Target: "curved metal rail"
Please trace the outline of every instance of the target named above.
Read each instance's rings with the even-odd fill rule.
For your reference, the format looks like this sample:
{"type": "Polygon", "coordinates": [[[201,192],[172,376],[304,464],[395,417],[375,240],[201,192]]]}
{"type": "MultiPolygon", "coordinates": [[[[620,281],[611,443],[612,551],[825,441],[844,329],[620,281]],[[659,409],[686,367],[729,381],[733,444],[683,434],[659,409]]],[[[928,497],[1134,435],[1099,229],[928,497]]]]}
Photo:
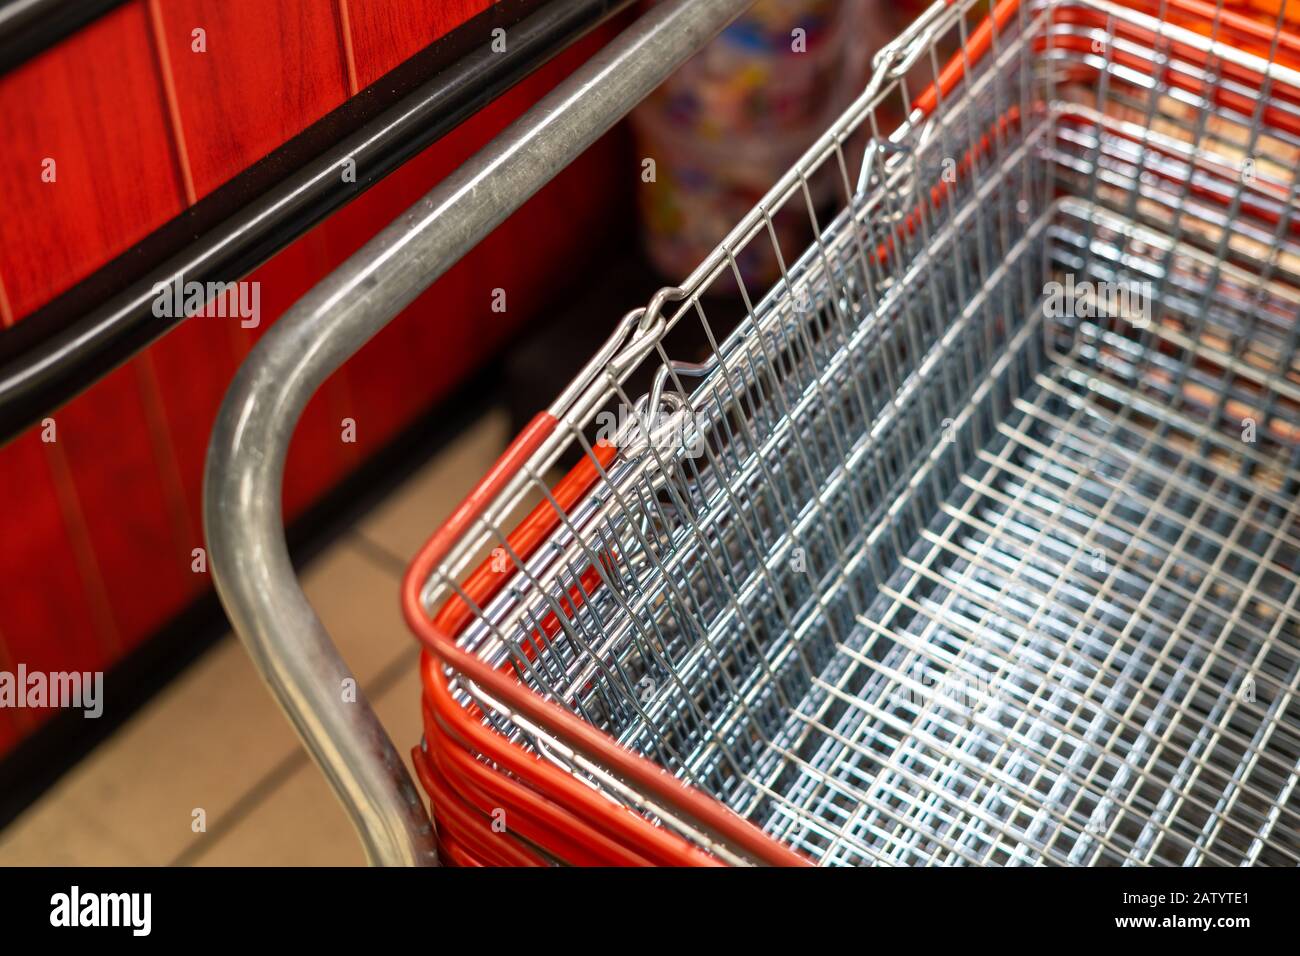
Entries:
{"type": "Polygon", "coordinates": [[[417,296],[663,81],[668,75],[749,6],[753,0],[673,0],[657,5],[308,293],[266,334],[236,375],[214,426],[205,476],[204,523],[217,590],[237,633],[357,828],[371,864],[435,864],[433,831],[420,797],[395,747],[365,697],[345,701],[341,688],[351,674],[301,590],[287,553],[280,499],[286,451],[303,408],[320,384],[417,296]]]}

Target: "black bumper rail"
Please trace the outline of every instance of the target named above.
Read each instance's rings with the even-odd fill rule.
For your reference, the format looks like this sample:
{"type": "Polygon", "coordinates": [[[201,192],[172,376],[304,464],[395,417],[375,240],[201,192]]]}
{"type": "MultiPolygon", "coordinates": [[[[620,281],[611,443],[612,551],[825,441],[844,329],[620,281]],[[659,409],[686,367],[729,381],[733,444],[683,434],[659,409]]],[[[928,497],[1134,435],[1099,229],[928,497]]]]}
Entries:
{"type": "MultiPolygon", "coordinates": [[[[0,446],[62,405],[174,327],[182,318],[155,316],[153,306],[159,282],[235,282],[443,136],[612,15],[631,5],[631,0],[502,0],[416,55],[80,283],[0,335],[0,446]],[[489,44],[494,29],[508,29],[506,52],[493,52],[489,44]],[[355,164],[355,182],[345,181],[343,171],[349,160],[355,164]]],[[[0,6],[0,65],[11,39],[0,6]]],[[[19,0],[19,4],[56,7],[47,0],[19,0]]],[[[11,16],[10,25],[27,22],[11,16]]]]}

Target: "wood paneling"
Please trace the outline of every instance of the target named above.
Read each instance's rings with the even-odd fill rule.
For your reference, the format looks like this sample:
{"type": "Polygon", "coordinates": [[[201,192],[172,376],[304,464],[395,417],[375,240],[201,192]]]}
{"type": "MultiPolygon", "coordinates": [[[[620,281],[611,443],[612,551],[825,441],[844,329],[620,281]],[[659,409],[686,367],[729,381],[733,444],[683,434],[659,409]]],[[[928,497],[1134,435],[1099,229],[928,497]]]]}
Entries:
{"type": "Polygon", "coordinates": [[[50,449],[42,442],[39,430],[33,430],[0,449],[0,500],[6,502],[3,526],[4,543],[0,550],[0,635],[4,635],[6,670],[21,662],[34,669],[57,670],[72,668],[95,669],[109,658],[97,626],[98,616],[88,596],[94,583],[82,579],[76,557],[77,549],[55,486],[56,474],[51,470],[50,449]]]}
{"type": "Polygon", "coordinates": [[[197,590],[197,579],[190,569],[190,541],[179,539],[162,470],[169,464],[158,459],[163,451],[149,429],[147,397],[141,385],[143,357],[138,357],[93,386],[83,396],[55,414],[59,443],[74,484],[78,503],[100,578],[112,611],[116,640],[109,650],[117,655],[159,627],[178,611],[197,590]]]}
{"type": "Polygon", "coordinates": [[[202,536],[202,475],[209,439],[218,408],[231,379],[251,346],[254,337],[236,321],[219,318],[196,317],[187,320],[150,348],[163,400],[162,406],[185,502],[189,525],[195,537],[192,547],[206,546],[202,536]]]}
{"type": "MultiPolygon", "coordinates": [[[[233,373],[255,341],[313,285],[483,144],[596,47],[601,36],[589,39],[244,278],[261,284],[260,327],[241,330],[237,319],[193,318],[55,414],[59,443],[44,446],[36,429],[0,450],[0,501],[9,502],[0,554],[0,668],[19,662],[48,670],[105,668],[210,586],[210,577],[190,571],[191,549],[200,546],[202,474],[212,422],[233,373]]],[[[0,279],[19,316],[55,295],[182,209],[187,168],[198,195],[210,191],[342,101],[348,86],[339,0],[136,0],[0,81],[0,279]],[[58,187],[40,184],[40,160],[47,151],[58,155],[58,187]],[[190,52],[190,31],[201,24],[207,31],[207,54],[190,52]]],[[[602,142],[412,305],[321,390],[305,411],[289,454],[284,495],[286,517],[291,521],[434,401],[446,396],[518,329],[580,264],[591,230],[610,210],[617,154],[602,142]],[[357,420],[357,444],[340,441],[343,417],[357,420]],[[491,312],[491,291],[507,288],[509,311],[491,312]]],[[[363,85],[484,8],[489,0],[347,0],[354,64],[363,85]]],[[[0,721],[0,754],[38,718],[27,713],[0,721]]]]}
{"type": "Polygon", "coordinates": [[[18,319],[54,297],[182,210],[184,198],[142,0],[135,0],[111,13],[68,40],[0,78],[0,273],[13,317],[18,319]],[[55,160],[55,182],[42,181],[43,163],[47,158],[55,160]]]}
{"type": "Polygon", "coordinates": [[[153,5],[174,82],[178,113],[195,189],[200,198],[267,154],[345,100],[348,92],[342,40],[334,2],[327,0],[168,0],[153,5]],[[194,52],[193,32],[198,28],[206,32],[206,52],[194,52]]]}
{"type": "MultiPolygon", "coordinates": [[[[324,384],[305,409],[290,448],[286,466],[284,509],[286,520],[294,519],[345,473],[354,451],[341,442],[341,406],[345,404],[344,380],[336,375],[324,384]]],[[[299,239],[246,278],[260,283],[262,322],[253,332],[253,339],[259,339],[279,317],[324,276],[319,271],[321,241],[317,230],[299,239]]]]}
{"type": "MultiPolygon", "coordinates": [[[[21,729],[18,723],[17,716],[13,711],[7,709],[0,712],[0,754],[4,754],[20,740],[21,729]]],[[[3,643],[3,635],[0,633],[0,643],[3,643]]]]}
{"type": "Polygon", "coordinates": [[[492,5],[492,0],[426,0],[414,3],[409,0],[336,0],[350,28],[350,42],[358,86],[364,88],[425,47],[492,5]]]}

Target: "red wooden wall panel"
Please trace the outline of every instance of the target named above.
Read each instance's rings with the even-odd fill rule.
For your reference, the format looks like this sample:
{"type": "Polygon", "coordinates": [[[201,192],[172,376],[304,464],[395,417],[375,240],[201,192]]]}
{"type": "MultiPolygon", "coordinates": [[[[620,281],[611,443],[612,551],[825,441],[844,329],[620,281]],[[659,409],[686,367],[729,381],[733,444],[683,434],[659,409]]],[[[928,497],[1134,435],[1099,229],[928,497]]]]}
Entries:
{"type": "MultiPolygon", "coordinates": [[[[587,254],[587,238],[608,215],[611,195],[617,192],[617,143],[607,139],[593,148],[572,172],[553,181],[392,322],[346,366],[352,413],[358,424],[358,447],[363,453],[391,437],[412,415],[450,392],[473,369],[498,350],[553,295],[571,253],[587,254]],[[491,310],[493,291],[506,289],[506,313],[491,310]]],[[[372,190],[363,202],[341,210],[316,231],[332,252],[321,272],[334,268],[366,241],[378,225],[387,224],[503,129],[538,97],[539,84],[526,84],[512,90],[372,190]]],[[[596,36],[560,57],[548,71],[557,77],[573,69],[597,49],[604,37],[596,36]]]]}
{"type": "MultiPolygon", "coordinates": [[[[197,198],[202,197],[342,103],[349,94],[340,19],[333,0],[150,0],[151,15],[167,58],[176,121],[197,198]],[[195,52],[193,32],[205,30],[206,51],[195,52]]],[[[291,450],[286,513],[292,517],[340,478],[355,461],[353,450],[339,441],[341,416],[333,413],[346,405],[346,373],[328,384],[304,415],[304,433],[291,450]]],[[[254,336],[260,335],[279,314],[310,288],[319,274],[319,240],[309,235],[247,279],[260,285],[262,317],[254,336]]],[[[203,337],[205,350],[221,351],[230,332],[214,319],[203,337]]],[[[186,459],[181,467],[188,476],[201,469],[202,456],[186,459]]],[[[164,375],[184,377],[187,365],[168,362],[164,375]]],[[[199,487],[193,484],[191,509],[197,512],[199,487]]],[[[190,430],[194,421],[173,422],[173,429],[190,430]]],[[[210,427],[214,405],[202,416],[210,427]]],[[[177,443],[188,442],[188,436],[176,436],[177,443]]]]}
{"type": "MultiPolygon", "coordinates": [[[[13,711],[6,709],[0,712],[0,754],[5,753],[20,740],[21,729],[16,719],[13,711]]],[[[4,638],[0,634],[0,642],[4,638]]]]}
{"type": "Polygon", "coordinates": [[[4,645],[5,669],[11,671],[20,661],[35,669],[98,668],[109,658],[105,638],[112,621],[106,612],[107,599],[96,578],[84,579],[77,558],[91,556],[84,540],[78,542],[70,525],[67,495],[61,495],[56,482],[67,477],[61,462],[53,458],[60,450],[42,441],[39,431],[31,431],[0,449],[0,499],[6,503],[0,562],[0,636],[4,645]]]}
{"type": "Polygon", "coordinates": [[[66,459],[87,534],[94,551],[96,567],[112,612],[113,634],[109,650],[116,656],[152,632],[180,609],[195,590],[195,578],[190,570],[189,541],[174,524],[176,501],[170,497],[164,470],[176,466],[164,457],[171,454],[165,436],[157,436],[149,419],[159,411],[148,409],[143,383],[151,357],[143,354],[108,376],[56,414],[59,448],[66,459]]]}
{"type": "Polygon", "coordinates": [[[0,303],[0,324],[9,324],[48,301],[183,209],[184,193],[168,129],[167,116],[142,0],[135,0],[110,13],[53,50],[47,51],[0,79],[0,275],[7,301],[0,303]],[[55,182],[42,181],[44,159],[55,160],[55,182]]]}
{"type": "MultiPolygon", "coordinates": [[[[130,64],[113,68],[96,93],[79,89],[78,68],[41,56],[0,82],[0,274],[18,296],[7,312],[20,318],[175,213],[189,194],[208,192],[343,100],[347,87],[344,47],[363,78],[386,70],[488,5],[488,0],[405,0],[412,15],[403,21],[396,0],[222,0],[134,0],[112,15],[50,53],[119,63],[114,50],[130,51],[130,64]],[[54,142],[76,170],[99,155],[88,137],[99,122],[116,152],[91,167],[92,183],[61,192],[33,190],[18,149],[39,152],[38,142],[54,142]],[[208,54],[189,51],[191,23],[206,27],[208,54]],[[80,115],[88,103],[100,119],[80,115]],[[345,23],[355,43],[342,43],[345,23]],[[32,102],[50,116],[33,116],[32,102]]],[[[237,319],[193,318],[56,414],[58,442],[48,446],[34,429],[0,451],[0,500],[22,504],[6,518],[0,557],[0,668],[95,669],[105,668],[211,585],[208,576],[191,573],[191,548],[202,546],[201,505],[202,472],[212,421],[230,378],[257,338],[310,287],[487,141],[607,37],[609,31],[590,39],[419,156],[244,279],[261,283],[259,328],[241,329],[237,319]]],[[[528,319],[582,254],[587,232],[609,213],[618,153],[603,141],[420,298],[323,387],[303,416],[289,454],[284,513],[292,519],[438,398],[445,396],[528,319]],[[508,313],[491,312],[492,289],[507,289],[508,313]],[[357,444],[341,442],[341,419],[357,420],[357,444]]],[[[33,727],[39,714],[0,713],[0,754],[33,727]]],[[[60,159],[59,186],[69,184],[60,159]]]]}
{"type": "Polygon", "coordinates": [[[409,0],[336,0],[349,27],[350,48],[358,88],[365,88],[414,54],[492,5],[492,0],[444,0],[440,2],[412,4],[409,0]]]}
{"type": "MultiPolygon", "coordinates": [[[[194,547],[205,547],[202,535],[201,494],[203,465],[212,426],[225,390],[253,340],[252,334],[237,323],[218,318],[195,317],[183,323],[149,349],[163,399],[162,406],[184,498],[188,529],[192,537],[184,551],[187,557],[194,547]]],[[[202,579],[195,584],[205,587],[208,582],[202,579]]]]}
{"type": "MultiPolygon", "coordinates": [[[[386,442],[418,411],[450,390],[480,360],[476,350],[458,350],[451,340],[458,328],[480,329],[483,310],[475,308],[478,297],[473,288],[474,266],[467,262],[452,270],[375,337],[347,366],[349,416],[358,422],[358,449],[363,453],[386,442]]],[[[342,263],[380,227],[388,224],[495,135],[518,113],[489,107],[374,187],[363,202],[342,209],[317,230],[327,256],[321,261],[322,273],[342,263]]]]}
{"type": "MultiPolygon", "coordinates": [[[[295,518],[345,473],[356,451],[342,442],[342,420],[347,414],[346,369],[326,382],[307,405],[290,446],[286,468],[284,510],[287,521],[295,518]]],[[[262,283],[263,324],[257,330],[258,337],[321,278],[321,241],[318,229],[298,240],[247,278],[262,283]]]]}
{"type": "Polygon", "coordinates": [[[324,0],[149,0],[153,26],[159,36],[174,90],[176,114],[197,198],[202,197],[342,103],[349,94],[342,37],[335,2],[324,0]],[[194,30],[205,30],[206,52],[194,51],[194,30]]]}

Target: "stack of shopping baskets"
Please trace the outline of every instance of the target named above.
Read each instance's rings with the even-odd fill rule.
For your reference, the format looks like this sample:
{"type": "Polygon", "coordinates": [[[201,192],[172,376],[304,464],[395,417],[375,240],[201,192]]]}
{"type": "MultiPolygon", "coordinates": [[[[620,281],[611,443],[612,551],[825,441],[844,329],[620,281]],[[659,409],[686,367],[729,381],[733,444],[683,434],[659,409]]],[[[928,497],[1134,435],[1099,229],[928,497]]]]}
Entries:
{"type": "Polygon", "coordinates": [[[412,564],[403,593],[407,618],[423,642],[424,740],[414,754],[445,862],[465,864],[1295,864],[1300,861],[1300,294],[1300,40],[1283,13],[1270,20],[1205,0],[1002,0],[975,26],[970,1],[936,5],[879,57],[870,87],[686,282],[625,317],[608,346],[522,436],[412,564]],[[748,288],[736,263],[751,250],[770,247],[782,274],[772,289],[748,288]],[[795,208],[809,222],[806,249],[784,248],[771,220],[795,208]],[[711,348],[702,361],[673,356],[673,329],[692,323],[711,348]],[[743,317],[721,318],[720,292],[741,295],[743,317]],[[835,207],[813,203],[813,181],[835,183],[835,207]],[[648,367],[652,386],[630,395],[625,383],[648,367]],[[581,463],[556,482],[553,467],[577,452],[581,463]]]}

